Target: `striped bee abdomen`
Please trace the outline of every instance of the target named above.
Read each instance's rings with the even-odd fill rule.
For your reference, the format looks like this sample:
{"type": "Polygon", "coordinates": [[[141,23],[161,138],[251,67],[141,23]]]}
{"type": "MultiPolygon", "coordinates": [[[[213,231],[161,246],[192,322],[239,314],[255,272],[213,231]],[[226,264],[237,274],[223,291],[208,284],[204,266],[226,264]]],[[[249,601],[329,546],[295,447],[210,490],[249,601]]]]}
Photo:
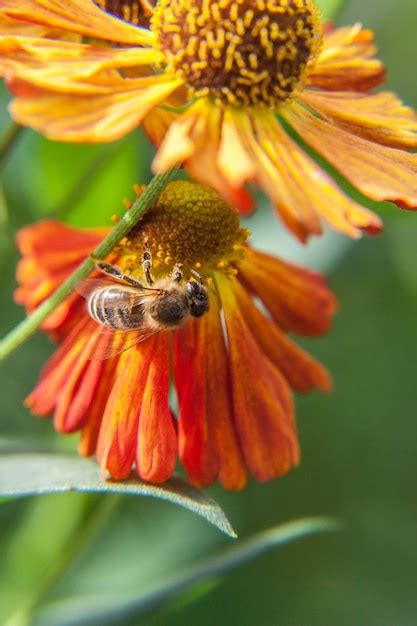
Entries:
{"type": "Polygon", "coordinates": [[[131,289],[127,287],[114,286],[102,287],[95,289],[91,294],[87,302],[88,311],[92,318],[98,323],[107,326],[116,330],[135,330],[142,326],[144,319],[143,307],[138,302],[137,291],[131,289]]]}

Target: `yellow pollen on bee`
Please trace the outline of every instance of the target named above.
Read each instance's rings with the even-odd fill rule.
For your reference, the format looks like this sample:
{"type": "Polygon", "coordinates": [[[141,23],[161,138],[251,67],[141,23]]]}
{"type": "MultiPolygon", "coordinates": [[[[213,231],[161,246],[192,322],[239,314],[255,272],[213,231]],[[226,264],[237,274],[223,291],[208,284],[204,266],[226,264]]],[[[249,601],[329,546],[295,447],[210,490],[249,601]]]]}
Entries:
{"type": "Polygon", "coordinates": [[[179,75],[186,83],[195,96],[211,95],[218,104],[230,104],[236,106],[249,106],[262,105],[274,109],[290,98],[304,84],[309,70],[317,57],[321,44],[321,28],[317,9],[313,0],[160,0],[154,12],[151,24],[157,47],[165,59],[166,71],[179,75]]]}
{"type": "Polygon", "coordinates": [[[222,200],[217,193],[207,186],[188,181],[176,181],[168,184],[154,205],[150,208],[142,219],[116,249],[118,264],[125,271],[131,274],[141,273],[141,266],[145,242],[152,254],[154,269],[159,267],[161,272],[179,263],[183,264],[185,277],[191,270],[202,271],[203,276],[216,269],[227,271],[231,262],[242,258],[244,244],[249,234],[248,230],[240,228],[238,212],[222,200]]]}

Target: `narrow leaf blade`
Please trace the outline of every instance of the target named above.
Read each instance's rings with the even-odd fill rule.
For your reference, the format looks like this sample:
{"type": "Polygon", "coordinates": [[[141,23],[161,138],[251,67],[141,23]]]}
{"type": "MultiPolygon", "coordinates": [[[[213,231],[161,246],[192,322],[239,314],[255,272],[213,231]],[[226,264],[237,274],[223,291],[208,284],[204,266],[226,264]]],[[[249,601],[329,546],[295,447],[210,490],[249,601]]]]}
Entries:
{"type": "Polygon", "coordinates": [[[111,624],[133,617],[137,617],[159,607],[197,585],[209,581],[261,556],[271,550],[281,548],[293,542],[315,534],[334,531],[340,527],[334,519],[316,517],[295,520],[259,533],[248,539],[240,541],[232,547],[227,548],[217,555],[189,568],[184,572],[177,575],[147,592],[124,596],[94,595],[70,598],[52,603],[40,609],[34,621],[34,626],[88,626],[111,624]]]}
{"type": "Polygon", "coordinates": [[[153,485],[132,477],[122,482],[104,481],[101,476],[99,468],[93,461],[73,456],[61,454],[39,453],[19,454],[5,454],[0,456],[0,498],[71,492],[117,493],[123,495],[148,496],[168,501],[188,509],[202,517],[233,539],[237,536],[221,507],[205,493],[179,476],[174,476],[163,485],[153,485]]]}

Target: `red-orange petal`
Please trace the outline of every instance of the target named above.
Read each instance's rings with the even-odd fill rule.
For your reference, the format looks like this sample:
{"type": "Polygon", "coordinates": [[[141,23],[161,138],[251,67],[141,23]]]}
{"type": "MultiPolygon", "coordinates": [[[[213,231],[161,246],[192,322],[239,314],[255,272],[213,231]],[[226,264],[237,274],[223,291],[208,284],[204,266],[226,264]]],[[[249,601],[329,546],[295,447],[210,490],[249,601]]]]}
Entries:
{"type": "Polygon", "coordinates": [[[180,408],[179,431],[179,443],[181,459],[193,482],[204,485],[211,484],[217,476],[224,488],[236,490],[243,488],[246,484],[247,474],[234,425],[230,391],[229,374],[227,370],[227,356],[224,341],[217,298],[212,297],[210,301],[210,310],[205,316],[186,325],[175,335],[174,352],[174,371],[180,408]]]}
{"type": "Polygon", "coordinates": [[[148,364],[146,380],[142,388],[142,400],[140,412],[136,464],[137,472],[142,479],[155,483],[162,483],[169,479],[174,471],[177,455],[177,437],[168,403],[170,376],[169,351],[169,340],[168,333],[164,332],[150,338],[142,344],[141,349],[144,361],[148,364]]]}
{"type": "Polygon", "coordinates": [[[111,388],[102,419],[97,446],[97,457],[104,473],[107,469],[112,479],[125,479],[130,473],[135,460],[137,441],[139,417],[144,387],[149,366],[149,356],[145,358],[140,347],[135,346],[125,351],[119,357],[115,357],[115,371],[113,384],[111,388]]]}
{"type": "Polygon", "coordinates": [[[328,287],[324,278],[321,274],[308,270],[248,247],[245,253],[245,258],[239,265],[239,280],[253,293],[259,297],[279,327],[285,331],[292,331],[300,335],[313,336],[327,332],[333,315],[337,309],[337,300],[328,287]]]}
{"type": "Polygon", "coordinates": [[[317,361],[293,342],[269,319],[258,309],[251,298],[243,287],[236,283],[234,287],[236,302],[239,307],[242,316],[265,354],[277,367],[294,390],[301,392],[307,392],[314,388],[327,392],[331,390],[332,384],[330,373],[317,361]]]}
{"type": "Polygon", "coordinates": [[[226,277],[219,273],[216,277],[224,310],[229,348],[229,356],[235,424],[245,461],[250,470],[259,481],[266,481],[285,473],[298,463],[299,453],[294,416],[293,402],[289,388],[284,378],[260,348],[241,314],[234,295],[235,279],[226,277]]]}

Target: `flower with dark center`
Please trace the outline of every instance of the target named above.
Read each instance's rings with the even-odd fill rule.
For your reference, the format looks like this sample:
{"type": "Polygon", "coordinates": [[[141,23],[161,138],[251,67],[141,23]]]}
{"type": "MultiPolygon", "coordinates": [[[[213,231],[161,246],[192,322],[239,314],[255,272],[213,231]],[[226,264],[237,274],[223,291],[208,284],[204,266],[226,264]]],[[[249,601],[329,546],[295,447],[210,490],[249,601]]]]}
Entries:
{"type": "MultiPolygon", "coordinates": [[[[115,479],[127,478],[133,466],[142,479],[160,483],[170,478],[179,456],[191,480],[205,486],[218,479],[226,489],[243,489],[249,472],[262,482],[288,472],[299,460],[292,391],[305,392],[315,388],[329,392],[332,383],[327,370],[293,342],[287,332],[314,337],[327,331],[337,304],[322,276],[252,249],[247,243],[248,232],[240,228],[238,214],[205,185],[181,181],[169,184],[151,210],[113,252],[108,260],[131,278],[146,282],[142,264],[144,250],[153,257],[152,275],[157,287],[181,262],[184,281],[196,284],[196,271],[200,275],[210,303],[201,315],[189,316],[139,342],[135,331],[107,331],[90,315],[82,296],[73,293],[46,321],[43,328],[59,342],[59,347],[46,365],[26,403],[37,416],[53,416],[55,428],[61,433],[81,432],[80,451],[84,456],[96,453],[104,473],[115,479]],[[172,405],[171,381],[177,397],[178,408],[172,405]]],[[[23,257],[18,267],[16,300],[30,311],[39,306],[105,236],[106,229],[78,230],[55,221],[43,221],[19,231],[17,242],[23,257]]],[[[121,285],[108,277],[106,285],[113,290],[121,285]]],[[[158,296],[148,291],[144,301],[158,296]]]]}
{"type": "Polygon", "coordinates": [[[267,194],[288,228],[301,240],[322,232],[323,221],[344,234],[357,238],[363,230],[374,234],[382,228],[378,217],[349,197],[314,158],[314,151],[365,196],[378,201],[389,200],[408,210],[417,207],[417,156],[409,151],[417,146],[417,124],[414,112],[405,106],[390,92],[371,90],[384,81],[384,67],[374,56],[373,34],[359,25],[337,29],[320,26],[314,0],[161,0],[155,8],[146,0],[0,0],[0,70],[15,97],[9,108],[16,122],[32,127],[57,141],[94,142],[117,140],[141,123],[158,149],[152,168],[160,174],[176,163],[184,163],[195,180],[211,185],[226,199],[247,212],[252,204],[245,183],[257,184],[267,194]],[[302,141],[313,150],[313,157],[300,145],[302,141]]]}

